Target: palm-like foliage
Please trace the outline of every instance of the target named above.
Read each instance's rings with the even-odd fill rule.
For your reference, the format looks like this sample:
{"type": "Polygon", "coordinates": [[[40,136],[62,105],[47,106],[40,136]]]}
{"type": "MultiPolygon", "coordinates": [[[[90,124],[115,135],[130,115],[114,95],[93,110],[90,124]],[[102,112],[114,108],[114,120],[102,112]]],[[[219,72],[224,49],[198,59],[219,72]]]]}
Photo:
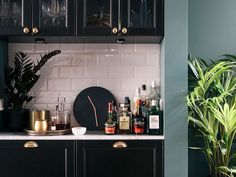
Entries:
{"type": "Polygon", "coordinates": [[[54,51],[47,53],[42,56],[41,55],[41,60],[36,63],[35,63],[31,60],[27,54],[20,52],[16,53],[15,58],[14,65],[15,66],[6,68],[5,72],[6,92],[8,96],[9,100],[9,106],[13,109],[22,109],[27,103],[31,101],[33,97],[28,94],[31,89],[39,79],[40,75],[39,71],[46,63],[49,59],[58,54],[62,52],[59,50],[54,50],[54,51]]]}
{"type": "Polygon", "coordinates": [[[196,130],[196,136],[202,141],[203,147],[199,147],[204,153],[208,162],[210,171],[212,177],[221,177],[232,176],[234,171],[231,167],[231,159],[235,156],[232,152],[232,145],[236,130],[236,102],[235,98],[236,88],[236,84],[235,69],[236,65],[235,61],[236,57],[232,55],[225,55],[224,58],[208,64],[201,59],[189,57],[189,89],[190,91],[187,97],[187,102],[189,110],[188,116],[189,126],[196,130]]]}

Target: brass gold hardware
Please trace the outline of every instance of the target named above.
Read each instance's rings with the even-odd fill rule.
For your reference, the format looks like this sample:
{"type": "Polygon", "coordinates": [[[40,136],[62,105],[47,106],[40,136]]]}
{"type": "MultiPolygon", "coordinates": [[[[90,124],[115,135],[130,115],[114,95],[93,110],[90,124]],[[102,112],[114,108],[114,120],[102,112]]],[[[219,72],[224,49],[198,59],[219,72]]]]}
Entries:
{"type": "Polygon", "coordinates": [[[112,31],[113,34],[117,34],[118,33],[118,29],[117,28],[113,28],[112,31]]]}
{"type": "Polygon", "coordinates": [[[118,141],[113,144],[113,148],[117,148],[115,149],[122,148],[127,148],[128,147],[126,143],[122,141],[118,141]]]}
{"type": "Polygon", "coordinates": [[[32,30],[33,34],[37,34],[39,32],[38,28],[34,27],[32,30]]]}
{"type": "Polygon", "coordinates": [[[23,32],[26,34],[30,32],[30,31],[28,27],[24,27],[26,28],[23,28],[23,32]]]}
{"type": "Polygon", "coordinates": [[[38,147],[38,143],[34,141],[29,141],[24,144],[24,148],[37,148],[38,147]]]}
{"type": "Polygon", "coordinates": [[[127,34],[128,31],[127,28],[122,28],[122,32],[123,34],[127,34]]]}

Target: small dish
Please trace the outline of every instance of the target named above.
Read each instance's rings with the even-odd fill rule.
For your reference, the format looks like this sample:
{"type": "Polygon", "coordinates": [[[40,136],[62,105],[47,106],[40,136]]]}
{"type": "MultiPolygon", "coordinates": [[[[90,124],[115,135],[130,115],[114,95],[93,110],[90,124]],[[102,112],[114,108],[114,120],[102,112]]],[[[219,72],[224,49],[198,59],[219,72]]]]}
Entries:
{"type": "Polygon", "coordinates": [[[86,132],[87,128],[85,127],[75,127],[71,128],[73,134],[76,135],[84,135],[86,132]]]}

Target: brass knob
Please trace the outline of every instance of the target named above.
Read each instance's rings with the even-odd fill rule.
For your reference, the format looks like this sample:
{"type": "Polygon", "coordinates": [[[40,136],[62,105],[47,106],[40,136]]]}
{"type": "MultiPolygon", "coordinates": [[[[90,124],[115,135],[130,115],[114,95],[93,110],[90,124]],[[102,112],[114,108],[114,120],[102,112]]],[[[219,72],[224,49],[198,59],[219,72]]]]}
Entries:
{"type": "Polygon", "coordinates": [[[33,34],[37,34],[39,32],[38,28],[34,27],[32,30],[33,34]]]}
{"type": "Polygon", "coordinates": [[[127,28],[122,28],[122,33],[125,34],[128,32],[127,28]]]}
{"type": "Polygon", "coordinates": [[[118,33],[118,29],[117,28],[113,28],[112,31],[113,34],[117,34],[118,33]]]}
{"type": "Polygon", "coordinates": [[[122,141],[118,141],[113,144],[113,148],[117,148],[115,149],[122,148],[127,148],[128,147],[126,143],[122,141]]]}
{"type": "Polygon", "coordinates": [[[28,27],[24,27],[26,28],[23,28],[23,32],[26,34],[30,32],[30,31],[28,27]]]}
{"type": "Polygon", "coordinates": [[[38,147],[38,143],[34,141],[29,141],[24,144],[24,148],[37,148],[38,147]]]}

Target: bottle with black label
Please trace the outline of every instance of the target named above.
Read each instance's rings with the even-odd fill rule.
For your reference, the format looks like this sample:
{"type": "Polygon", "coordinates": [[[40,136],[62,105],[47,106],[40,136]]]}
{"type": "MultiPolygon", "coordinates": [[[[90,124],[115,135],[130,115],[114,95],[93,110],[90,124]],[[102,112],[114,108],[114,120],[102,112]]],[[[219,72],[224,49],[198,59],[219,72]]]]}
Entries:
{"type": "Polygon", "coordinates": [[[131,134],[132,132],[132,116],[131,112],[128,111],[127,109],[128,109],[126,105],[124,104],[120,104],[121,110],[118,115],[118,133],[121,134],[131,134]]]}
{"type": "Polygon", "coordinates": [[[157,102],[156,100],[152,100],[151,105],[151,107],[149,111],[148,110],[148,114],[147,125],[148,123],[147,130],[148,134],[153,135],[163,135],[163,120],[162,111],[158,110],[157,107],[157,102]]]}

